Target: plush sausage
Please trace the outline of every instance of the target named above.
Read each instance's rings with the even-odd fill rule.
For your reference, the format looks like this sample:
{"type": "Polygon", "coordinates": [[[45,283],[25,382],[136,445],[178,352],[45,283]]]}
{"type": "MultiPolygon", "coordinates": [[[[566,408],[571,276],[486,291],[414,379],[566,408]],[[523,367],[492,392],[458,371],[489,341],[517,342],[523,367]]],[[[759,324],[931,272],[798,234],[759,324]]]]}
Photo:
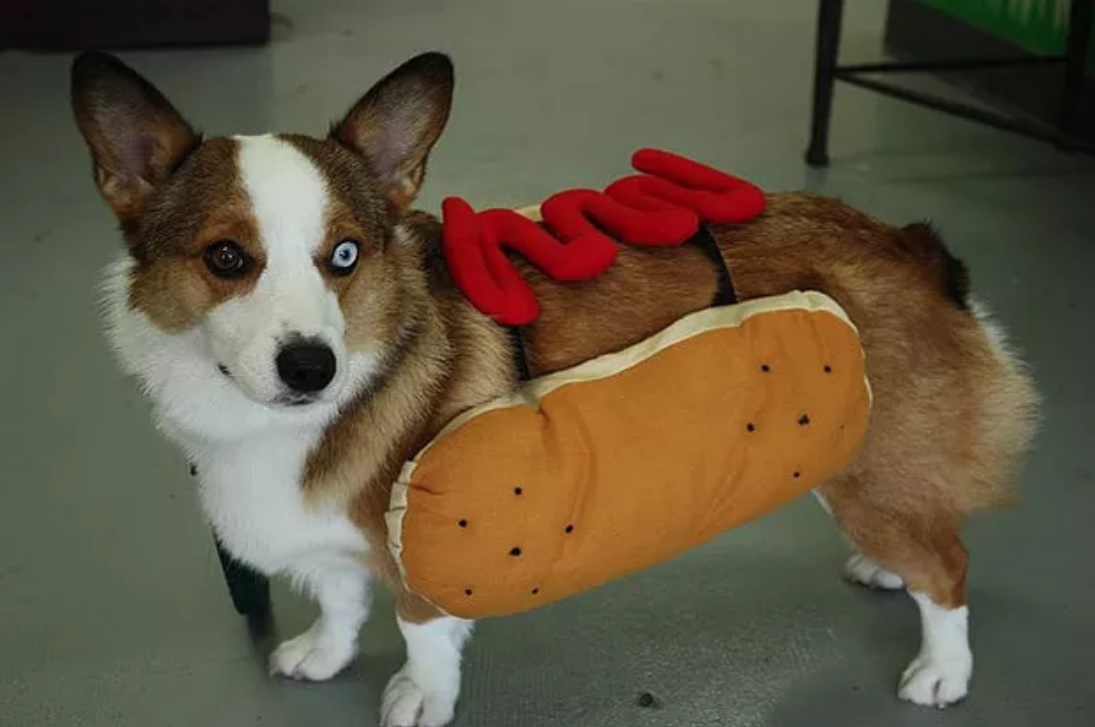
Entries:
{"type": "Polygon", "coordinates": [[[861,446],[869,417],[870,395],[861,345],[855,329],[835,301],[817,292],[797,292],[691,314],[638,345],[526,383],[516,394],[472,410],[454,420],[404,467],[394,492],[388,517],[390,548],[400,567],[407,587],[451,615],[481,619],[528,610],[584,591],[674,557],[727,530],[784,505],[847,465],[861,446]]]}

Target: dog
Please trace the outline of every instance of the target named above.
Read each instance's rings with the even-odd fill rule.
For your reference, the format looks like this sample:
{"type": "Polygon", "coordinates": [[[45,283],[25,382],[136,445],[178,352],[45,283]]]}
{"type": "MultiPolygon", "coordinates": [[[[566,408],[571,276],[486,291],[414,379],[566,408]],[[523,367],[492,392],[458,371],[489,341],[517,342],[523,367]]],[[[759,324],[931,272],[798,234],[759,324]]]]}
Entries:
{"type": "MultiPolygon", "coordinates": [[[[197,465],[201,504],[218,537],[235,558],[266,574],[286,576],[318,600],[320,615],[310,629],[278,646],[269,659],[273,673],[303,680],[327,680],[351,663],[367,612],[370,583],[378,579],[392,587],[407,657],[383,694],[381,723],[387,727],[438,727],[453,719],[461,684],[461,653],[473,624],[442,613],[404,588],[387,549],[384,515],[400,466],[449,420],[465,410],[513,391],[518,384],[512,338],[458,293],[440,251],[441,223],[412,206],[450,111],[455,73],[447,55],[425,52],[388,73],[321,138],[289,134],[204,139],[151,84],[112,56],[89,50],[72,63],[72,99],[76,122],[90,150],[97,187],[119,221],[126,248],[105,275],[106,331],[122,367],[150,398],[159,429],[197,465]]],[[[1039,401],[1033,381],[1001,330],[970,294],[968,272],[925,223],[891,227],[835,200],[801,193],[769,194],[762,218],[742,225],[712,229],[742,301],[806,288],[828,294],[845,309],[860,332],[874,397],[868,435],[854,464],[815,490],[854,550],[844,574],[865,587],[908,590],[922,613],[922,647],[899,681],[900,698],[940,708],[965,698],[972,673],[966,590],[967,553],[959,536],[968,515],[1012,502],[1013,480],[1036,431],[1039,401]]],[[[550,373],[634,344],[692,312],[709,307],[718,281],[709,260],[696,250],[624,248],[606,274],[583,283],[556,283],[519,261],[541,304],[541,317],[525,331],[525,356],[533,375],[550,373]]]]}

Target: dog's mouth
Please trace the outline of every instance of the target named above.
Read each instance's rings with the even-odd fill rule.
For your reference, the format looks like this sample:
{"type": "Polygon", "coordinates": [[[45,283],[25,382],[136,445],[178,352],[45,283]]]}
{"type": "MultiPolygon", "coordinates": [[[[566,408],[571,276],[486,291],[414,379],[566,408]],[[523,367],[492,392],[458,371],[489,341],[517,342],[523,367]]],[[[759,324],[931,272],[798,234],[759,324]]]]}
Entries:
{"type": "MultiPolygon", "coordinates": [[[[319,394],[311,394],[295,392],[286,392],[279,395],[272,401],[266,404],[280,408],[300,408],[321,402],[322,398],[319,394]]],[[[218,371],[229,380],[234,381],[234,378],[229,368],[219,361],[216,365],[218,371]]]]}
{"type": "Polygon", "coordinates": [[[318,396],[293,393],[278,395],[274,402],[278,406],[292,408],[296,408],[305,407],[317,403],[322,399],[318,396]]]}

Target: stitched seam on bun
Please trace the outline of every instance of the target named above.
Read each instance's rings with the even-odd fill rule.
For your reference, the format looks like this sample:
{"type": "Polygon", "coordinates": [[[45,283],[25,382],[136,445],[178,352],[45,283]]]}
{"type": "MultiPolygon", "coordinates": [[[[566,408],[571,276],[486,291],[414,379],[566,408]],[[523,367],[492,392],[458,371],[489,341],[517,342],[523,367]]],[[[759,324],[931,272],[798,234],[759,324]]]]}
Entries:
{"type": "Polygon", "coordinates": [[[408,576],[403,559],[403,523],[409,504],[410,476],[414,468],[412,463],[408,463],[404,468],[398,480],[394,483],[388,511],[384,514],[388,532],[388,549],[397,567],[402,586],[419,598],[432,606],[444,615],[453,615],[423,594],[411,587],[408,581],[408,576]]]}
{"type": "Polygon", "coordinates": [[[393,485],[388,509],[385,515],[387,531],[388,548],[399,568],[401,579],[406,583],[406,575],[402,560],[403,544],[403,522],[409,502],[409,488],[410,478],[402,475],[393,485]]]}

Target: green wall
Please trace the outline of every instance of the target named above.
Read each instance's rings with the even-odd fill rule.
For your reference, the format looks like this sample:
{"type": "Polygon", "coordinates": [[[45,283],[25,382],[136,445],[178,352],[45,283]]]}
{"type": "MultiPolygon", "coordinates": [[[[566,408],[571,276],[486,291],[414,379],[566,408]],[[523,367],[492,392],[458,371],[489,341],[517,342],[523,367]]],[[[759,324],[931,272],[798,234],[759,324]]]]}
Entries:
{"type": "MultiPolygon", "coordinates": [[[[1063,52],[1067,33],[1070,0],[917,0],[922,4],[934,7],[977,27],[1034,52],[1052,54],[1063,52]]],[[[1095,69],[1095,45],[1089,63],[1095,69]]]]}

